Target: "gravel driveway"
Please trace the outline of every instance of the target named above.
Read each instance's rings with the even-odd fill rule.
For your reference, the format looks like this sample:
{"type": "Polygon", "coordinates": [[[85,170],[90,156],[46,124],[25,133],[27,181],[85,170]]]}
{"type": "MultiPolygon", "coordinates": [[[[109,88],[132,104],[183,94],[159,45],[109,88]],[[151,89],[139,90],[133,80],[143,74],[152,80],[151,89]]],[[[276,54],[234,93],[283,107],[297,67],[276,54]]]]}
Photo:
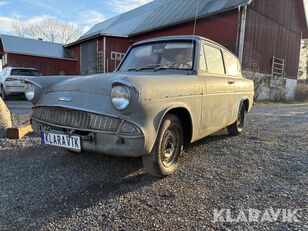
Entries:
{"type": "Polygon", "coordinates": [[[30,230],[34,229],[51,230],[100,230],[176,230],[307,230],[307,211],[299,211],[298,216],[301,222],[296,223],[270,222],[259,223],[255,222],[230,223],[226,222],[214,223],[213,209],[230,209],[235,215],[242,209],[258,209],[263,211],[272,207],[276,209],[307,209],[308,187],[308,105],[295,105],[291,106],[258,106],[249,114],[245,133],[241,136],[231,137],[222,134],[204,139],[186,148],[178,171],[172,176],[165,179],[157,179],[145,174],[142,168],[141,159],[109,157],[91,154],[83,155],[64,154],[60,149],[41,146],[36,136],[29,136],[21,141],[0,140],[0,230],[30,230]]]}

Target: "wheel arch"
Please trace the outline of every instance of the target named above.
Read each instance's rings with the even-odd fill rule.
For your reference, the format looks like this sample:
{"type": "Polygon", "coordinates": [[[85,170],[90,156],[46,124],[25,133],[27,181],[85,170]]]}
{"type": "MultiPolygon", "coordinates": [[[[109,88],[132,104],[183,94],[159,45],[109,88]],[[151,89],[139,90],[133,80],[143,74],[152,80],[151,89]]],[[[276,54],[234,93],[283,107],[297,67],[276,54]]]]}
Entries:
{"type": "Polygon", "coordinates": [[[193,126],[193,122],[190,110],[183,106],[175,106],[177,107],[172,107],[167,109],[162,116],[158,126],[156,137],[157,139],[158,132],[164,119],[167,116],[165,115],[171,114],[176,115],[180,120],[182,124],[184,132],[184,144],[186,145],[190,143],[191,143],[193,136],[193,131],[194,127],[193,126]]]}
{"type": "Polygon", "coordinates": [[[243,103],[246,112],[249,112],[250,104],[249,99],[247,98],[243,98],[241,102],[242,105],[243,103]]]}

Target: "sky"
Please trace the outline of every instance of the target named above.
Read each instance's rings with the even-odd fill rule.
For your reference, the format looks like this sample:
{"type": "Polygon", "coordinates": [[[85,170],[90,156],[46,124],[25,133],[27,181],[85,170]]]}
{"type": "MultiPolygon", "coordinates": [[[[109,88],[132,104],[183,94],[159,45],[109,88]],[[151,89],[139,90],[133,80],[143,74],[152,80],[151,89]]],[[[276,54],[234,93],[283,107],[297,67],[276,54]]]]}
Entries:
{"type": "Polygon", "coordinates": [[[152,0],[77,0],[0,0],[0,34],[12,34],[11,25],[13,20],[21,20],[25,22],[30,21],[28,22],[39,21],[48,18],[55,18],[80,25],[83,30],[86,31],[95,24],[132,9],[151,1],[152,0]]]}

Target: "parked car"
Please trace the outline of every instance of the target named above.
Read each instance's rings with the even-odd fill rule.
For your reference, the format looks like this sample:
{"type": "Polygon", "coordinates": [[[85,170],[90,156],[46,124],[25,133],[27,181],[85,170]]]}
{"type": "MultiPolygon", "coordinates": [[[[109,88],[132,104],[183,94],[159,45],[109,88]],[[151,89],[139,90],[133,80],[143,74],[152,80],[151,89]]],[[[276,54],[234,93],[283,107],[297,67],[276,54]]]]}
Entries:
{"type": "Polygon", "coordinates": [[[217,43],[201,37],[193,36],[176,36],[159,38],[140,42],[132,46],[115,72],[71,79],[61,78],[37,79],[29,80],[26,86],[26,96],[33,104],[32,124],[34,131],[41,134],[42,144],[58,146],[77,152],[87,151],[112,155],[136,157],[142,155],[144,165],[147,172],[155,176],[162,177],[170,175],[176,170],[183,145],[199,140],[227,126],[230,135],[238,135],[243,131],[245,115],[252,108],[254,92],[253,82],[242,77],[240,64],[235,55],[217,43]]]}
{"type": "Polygon", "coordinates": [[[0,77],[0,91],[2,99],[5,100],[7,99],[7,96],[11,95],[24,94],[24,91],[25,85],[24,81],[27,77],[28,80],[30,77],[36,77],[41,76],[40,72],[33,68],[27,68],[11,67],[7,67],[2,70],[0,77]]]}

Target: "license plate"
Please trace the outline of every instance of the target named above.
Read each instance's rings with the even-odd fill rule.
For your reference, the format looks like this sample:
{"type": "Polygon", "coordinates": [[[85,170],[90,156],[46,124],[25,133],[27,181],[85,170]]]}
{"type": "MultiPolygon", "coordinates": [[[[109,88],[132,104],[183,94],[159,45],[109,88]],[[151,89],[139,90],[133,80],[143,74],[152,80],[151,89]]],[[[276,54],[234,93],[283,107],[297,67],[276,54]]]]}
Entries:
{"type": "Polygon", "coordinates": [[[76,136],[63,135],[57,134],[41,132],[41,143],[43,144],[55,146],[65,148],[74,150],[81,151],[81,141],[80,137],[76,136]]]}

